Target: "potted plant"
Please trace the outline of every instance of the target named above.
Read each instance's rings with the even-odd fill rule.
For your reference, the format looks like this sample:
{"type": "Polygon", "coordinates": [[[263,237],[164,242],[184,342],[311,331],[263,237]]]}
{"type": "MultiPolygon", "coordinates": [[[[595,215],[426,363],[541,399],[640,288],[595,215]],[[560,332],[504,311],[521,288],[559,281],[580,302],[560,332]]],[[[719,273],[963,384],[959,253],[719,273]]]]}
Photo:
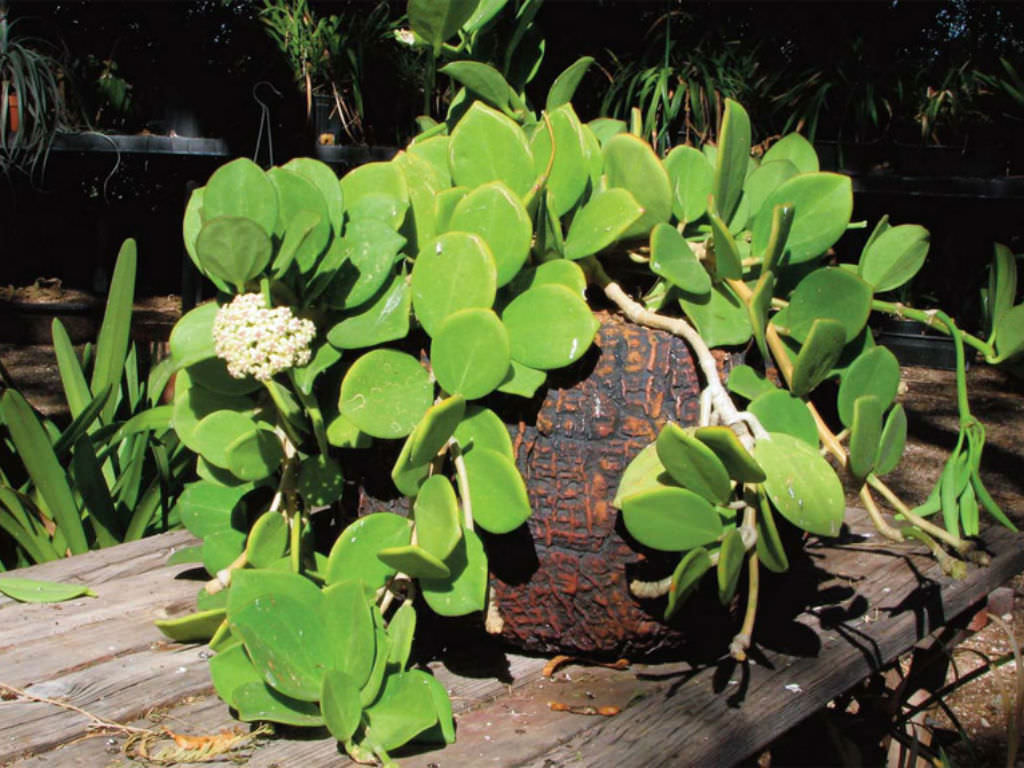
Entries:
{"type": "Polygon", "coordinates": [[[312,121],[318,144],[333,144],[341,140],[342,133],[352,143],[364,143],[365,137],[362,83],[366,49],[386,34],[389,22],[386,3],[378,3],[367,14],[364,7],[346,9],[343,13],[318,17],[306,0],[265,0],[261,17],[268,33],[286,57],[305,98],[307,120],[312,121]]]}
{"type": "Polygon", "coordinates": [[[43,42],[18,35],[14,22],[9,19],[6,1],[0,4],[0,104],[4,108],[0,114],[0,168],[5,174],[17,169],[31,176],[44,165],[63,109],[63,101],[60,83],[60,65],[46,50],[43,42]]]}

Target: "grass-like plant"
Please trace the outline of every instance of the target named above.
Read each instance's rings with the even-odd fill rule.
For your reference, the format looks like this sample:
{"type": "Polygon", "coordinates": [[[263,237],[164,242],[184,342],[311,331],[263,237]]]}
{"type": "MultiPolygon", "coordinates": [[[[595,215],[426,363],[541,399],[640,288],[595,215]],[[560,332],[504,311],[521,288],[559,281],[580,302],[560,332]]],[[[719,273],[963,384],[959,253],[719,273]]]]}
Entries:
{"type": "Polygon", "coordinates": [[[60,65],[47,51],[44,42],[19,36],[14,23],[8,17],[6,3],[0,3],[0,105],[3,111],[0,120],[0,170],[6,174],[16,170],[32,176],[43,169],[56,131],[63,103],[59,82],[60,65]]]}

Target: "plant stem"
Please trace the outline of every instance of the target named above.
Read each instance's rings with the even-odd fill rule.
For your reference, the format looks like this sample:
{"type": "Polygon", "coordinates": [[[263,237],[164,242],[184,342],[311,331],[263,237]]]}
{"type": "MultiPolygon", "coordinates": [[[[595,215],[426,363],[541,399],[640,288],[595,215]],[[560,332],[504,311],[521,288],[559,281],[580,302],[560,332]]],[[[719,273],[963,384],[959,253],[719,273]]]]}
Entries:
{"type": "Polygon", "coordinates": [[[748,554],[748,590],[746,608],[743,623],[739,631],[732,639],[729,649],[731,657],[739,662],[744,662],[747,658],[746,652],[750,646],[756,618],[759,596],[759,560],[755,549],[748,554]]]}
{"type": "MultiPolygon", "coordinates": [[[[951,330],[946,325],[941,318],[944,314],[935,310],[923,310],[907,306],[900,302],[888,302],[875,299],[872,303],[872,309],[890,314],[900,318],[915,321],[937,330],[947,335],[952,335],[951,330]]],[[[960,331],[964,343],[983,353],[988,358],[995,357],[996,353],[993,345],[982,340],[966,332],[960,331]]]]}
{"type": "Polygon", "coordinates": [[[881,494],[894,509],[913,525],[943,541],[960,554],[966,554],[975,547],[973,543],[954,536],[945,529],[916,514],[879,478],[873,474],[868,474],[867,483],[881,494]]]}
{"type": "Polygon", "coordinates": [[[464,527],[468,530],[473,530],[474,526],[471,500],[469,492],[469,481],[464,459],[458,442],[451,438],[448,444],[449,452],[456,470],[456,482],[458,486],[460,500],[462,504],[464,519],[464,527]]]}

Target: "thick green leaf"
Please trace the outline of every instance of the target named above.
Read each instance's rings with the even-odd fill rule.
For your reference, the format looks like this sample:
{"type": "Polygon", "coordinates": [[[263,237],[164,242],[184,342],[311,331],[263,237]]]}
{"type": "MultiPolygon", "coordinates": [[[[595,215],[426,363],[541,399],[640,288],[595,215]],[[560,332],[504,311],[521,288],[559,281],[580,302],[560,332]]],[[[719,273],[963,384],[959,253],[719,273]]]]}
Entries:
{"type": "Polygon", "coordinates": [[[785,136],[770,147],[762,159],[762,166],[774,161],[790,161],[800,173],[815,172],[819,170],[819,162],[817,154],[812,144],[803,136],[797,133],[792,133],[785,136]]]}
{"type": "Polygon", "coordinates": [[[883,428],[875,461],[875,474],[884,475],[894,470],[901,460],[906,443],[907,431],[907,418],[903,405],[898,403],[890,410],[883,428]]]}
{"type": "Polygon", "coordinates": [[[285,695],[263,682],[245,682],[232,691],[232,701],[242,722],[266,721],[301,727],[318,727],[325,724],[316,700],[300,700],[285,695]]]}
{"type": "Polygon", "coordinates": [[[531,514],[530,504],[524,481],[513,461],[503,453],[484,447],[476,447],[464,456],[467,480],[474,521],[483,529],[496,534],[511,532],[524,523],[531,514]]]}
{"type": "Polygon", "coordinates": [[[490,308],[494,301],[497,285],[497,269],[494,257],[483,238],[475,234],[463,232],[448,232],[427,244],[418,255],[411,274],[412,303],[417,318],[427,333],[433,336],[447,317],[458,310],[470,308],[490,308]]]}
{"type": "Polygon", "coordinates": [[[310,509],[330,505],[341,498],[344,490],[344,478],[342,468],[339,462],[331,457],[320,454],[315,454],[302,459],[296,481],[296,489],[310,509]]]}
{"type": "Polygon", "coordinates": [[[533,158],[523,131],[515,122],[501,113],[477,101],[469,109],[452,132],[449,148],[449,162],[454,184],[474,188],[492,181],[502,181],[521,199],[526,197],[534,182],[533,158]]]}
{"type": "Polygon", "coordinates": [[[860,396],[871,395],[877,398],[883,411],[893,402],[897,394],[901,376],[899,364],[894,354],[884,346],[876,346],[859,355],[848,368],[841,379],[837,399],[837,406],[840,420],[844,426],[851,427],[854,419],[854,403],[860,396]]]}
{"type": "Polygon", "coordinates": [[[407,276],[402,274],[396,274],[389,285],[372,304],[358,313],[344,318],[328,331],[327,339],[333,346],[343,349],[354,349],[374,346],[390,341],[404,338],[408,335],[411,304],[411,292],[407,276]]]}
{"type": "Polygon", "coordinates": [[[769,437],[758,440],[753,454],[768,475],[764,487],[776,509],[788,520],[801,529],[813,534],[830,537],[839,536],[845,508],[842,484],[831,467],[818,451],[799,438],[779,433],[771,433],[769,437]]]}
{"type": "Polygon", "coordinates": [[[759,494],[761,501],[758,519],[758,537],[756,550],[760,562],[769,570],[775,573],[782,573],[789,570],[789,561],[776,525],[775,520],[766,496],[759,494]]]}
{"type": "Polygon", "coordinates": [[[738,483],[758,483],[763,481],[766,476],[753,457],[743,446],[736,434],[731,428],[722,426],[698,427],[693,433],[696,438],[712,450],[728,471],[730,478],[738,483]]]}
{"type": "Polygon", "coordinates": [[[407,438],[405,443],[392,471],[392,478],[399,491],[408,496],[416,496],[420,486],[426,478],[431,464],[451,437],[465,412],[465,398],[460,394],[455,394],[431,406],[407,438]]]}
{"type": "Polygon", "coordinates": [[[669,224],[663,223],[654,226],[651,232],[650,242],[651,252],[650,268],[653,273],[664,278],[677,287],[689,294],[700,296],[709,293],[711,289],[711,279],[707,272],[680,233],[669,224]]]}
{"type": "Polygon", "coordinates": [[[230,706],[237,709],[237,705],[234,700],[234,692],[244,684],[253,683],[263,686],[262,678],[248,657],[242,644],[237,642],[225,650],[218,652],[210,661],[210,673],[214,687],[218,695],[230,706]]]}
{"type": "Polygon", "coordinates": [[[846,344],[854,339],[864,328],[871,310],[872,290],[869,284],[848,270],[832,267],[825,267],[813,271],[801,280],[792,294],[783,320],[776,318],[776,324],[786,326],[781,329],[801,343],[805,342],[814,322],[820,319],[832,319],[842,324],[846,344]]]}
{"type": "Polygon", "coordinates": [[[415,358],[405,352],[380,348],[366,353],[353,364],[346,374],[341,385],[339,404],[340,412],[362,431],[374,437],[395,439],[408,435],[431,405],[433,397],[433,389],[428,373],[415,358]]]}
{"type": "Polygon", "coordinates": [[[487,558],[481,540],[474,530],[467,529],[445,562],[452,574],[448,579],[421,579],[420,584],[424,599],[432,610],[442,616],[461,616],[485,608],[488,579],[487,558]]]}
{"type": "MultiPolygon", "coordinates": [[[[172,619],[154,621],[155,626],[175,643],[204,643],[209,641],[225,619],[226,612],[224,608],[201,611],[172,619]]],[[[0,579],[0,591],[3,591],[3,581],[0,579]]]]}
{"type": "Polygon", "coordinates": [[[406,241],[388,223],[371,218],[352,221],[347,225],[344,236],[335,246],[340,249],[341,264],[326,290],[326,301],[334,308],[352,310],[373,299],[392,277],[394,265],[406,241]]]}
{"type": "Polygon", "coordinates": [[[623,499],[641,492],[661,488],[674,487],[674,483],[658,456],[656,443],[651,443],[646,446],[630,461],[620,479],[617,491],[611,505],[621,510],[623,499]]]}
{"type": "Polygon", "coordinates": [[[445,579],[451,575],[449,568],[445,563],[415,543],[396,547],[391,547],[380,550],[377,555],[380,560],[391,567],[414,578],[445,579]]]}
{"type": "Polygon", "coordinates": [[[550,169],[546,184],[550,210],[556,220],[568,213],[582,196],[589,180],[588,166],[589,159],[582,125],[570,104],[564,104],[547,115],[550,126],[546,122],[542,122],[531,138],[530,146],[534,159],[536,176],[541,177],[550,169]],[[552,161],[552,137],[554,142],[554,157],[552,161]]]}
{"type": "Polygon", "coordinates": [[[85,596],[90,597],[98,596],[87,585],[69,584],[21,578],[4,574],[0,576],[0,593],[19,602],[36,603],[44,603],[61,602],[85,596]]]}
{"type": "Polygon", "coordinates": [[[672,149],[665,159],[664,164],[669,176],[673,194],[673,213],[680,222],[692,222],[701,218],[706,212],[714,181],[714,169],[701,151],[689,146],[681,145],[672,149]]]}
{"type": "Polygon", "coordinates": [[[360,724],[363,712],[359,692],[359,686],[350,675],[338,670],[332,669],[325,674],[320,697],[320,704],[324,721],[333,738],[341,742],[349,741],[360,724]]]}
{"type": "Polygon", "coordinates": [[[430,347],[431,366],[439,384],[445,392],[462,395],[468,399],[479,399],[493,391],[502,383],[511,363],[509,334],[501,320],[491,309],[463,309],[447,316],[437,330],[430,347]]]}
{"type": "Polygon", "coordinates": [[[798,397],[804,397],[830,376],[834,365],[838,360],[845,344],[845,330],[843,324],[837,320],[822,318],[814,321],[794,363],[791,385],[792,393],[798,397]]]}
{"type": "Polygon", "coordinates": [[[774,275],[771,271],[764,271],[759,277],[752,294],[747,304],[748,314],[754,338],[763,359],[770,359],[770,353],[767,342],[766,332],[776,281],[774,275]]]}
{"type": "Polygon", "coordinates": [[[741,196],[749,162],[751,145],[751,130],[749,118],[742,106],[730,99],[726,99],[724,116],[719,131],[720,138],[716,160],[712,189],[714,211],[724,221],[731,220],[741,196]]]}
{"type": "Polygon", "coordinates": [[[268,510],[259,517],[251,528],[246,545],[246,559],[253,568],[267,568],[284,556],[288,543],[288,524],[281,512],[274,510],[268,510]]]}
{"type": "Polygon", "coordinates": [[[324,213],[299,208],[291,217],[284,231],[280,247],[272,263],[272,277],[279,278],[286,274],[293,263],[298,263],[300,271],[308,272],[328,245],[337,242],[331,230],[324,222],[324,213]]]}
{"type": "Polygon", "coordinates": [[[765,250],[761,256],[763,273],[776,271],[785,252],[786,245],[792,225],[794,210],[792,205],[786,204],[776,204],[773,208],[768,240],[765,250]]]}
{"type": "Polygon", "coordinates": [[[244,480],[257,481],[265,479],[276,472],[284,458],[281,440],[275,432],[269,429],[261,428],[239,435],[227,446],[226,453],[227,467],[235,477],[244,480]]]}
{"type": "Polygon", "coordinates": [[[204,540],[202,547],[202,559],[203,567],[211,574],[215,574],[227,567],[238,558],[245,548],[246,534],[241,531],[231,528],[211,532],[204,540]]]}
{"type": "Polygon", "coordinates": [[[726,284],[718,284],[705,296],[697,296],[687,295],[679,299],[680,306],[710,347],[728,346],[745,344],[751,337],[752,331],[748,314],[745,305],[726,284]]]}
{"type": "Polygon", "coordinates": [[[987,296],[987,311],[989,322],[989,329],[993,332],[997,328],[1003,314],[1011,309],[1016,296],[1018,279],[1016,257],[1004,244],[996,243],[994,249],[993,260],[990,267],[987,296]]]}
{"type": "Polygon", "coordinates": [[[730,391],[752,401],[761,394],[778,388],[762,374],[754,370],[751,366],[744,364],[734,367],[730,370],[727,385],[730,391]]]}
{"type": "Polygon", "coordinates": [[[906,224],[889,228],[864,248],[858,266],[858,274],[873,287],[875,292],[884,292],[900,287],[913,278],[924,264],[930,245],[930,235],[927,229],[919,225],[906,224]]]}
{"type": "Polygon", "coordinates": [[[626,238],[648,236],[652,227],[659,222],[667,222],[671,217],[674,197],[668,173],[650,145],[632,134],[619,134],[610,138],[603,146],[604,166],[609,188],[622,188],[628,190],[643,210],[643,214],[621,235],[626,238]]]}
{"type": "Polygon", "coordinates": [[[548,113],[552,113],[558,108],[570,102],[580,82],[594,60],[592,56],[583,56],[572,63],[557,76],[549,89],[546,100],[545,109],[548,113]]]}
{"type": "Polygon", "coordinates": [[[292,159],[282,166],[284,170],[292,172],[302,177],[314,185],[321,195],[327,208],[329,222],[335,234],[340,235],[342,229],[344,205],[343,193],[336,174],[327,164],[313,158],[305,157],[298,157],[292,159]]]}
{"type": "Polygon", "coordinates": [[[317,615],[321,612],[323,597],[321,590],[308,578],[288,570],[244,568],[233,572],[227,603],[229,621],[238,612],[263,595],[282,595],[301,605],[308,614],[317,615]]]}
{"type": "Polygon", "coordinates": [[[389,642],[388,665],[400,671],[404,670],[408,663],[412,648],[417,620],[416,610],[412,602],[404,602],[388,622],[387,631],[389,642]]]}
{"type": "Polygon", "coordinates": [[[547,284],[558,284],[570,289],[581,298],[585,300],[587,280],[582,268],[575,262],[564,259],[555,259],[521,271],[511,286],[512,294],[519,294],[532,287],[547,284]]]}
{"type": "Polygon", "coordinates": [[[465,414],[454,431],[454,438],[459,444],[460,449],[464,455],[479,447],[495,451],[514,461],[513,445],[507,428],[503,421],[490,409],[476,404],[467,407],[465,414]]]}
{"type": "Polygon", "coordinates": [[[752,215],[757,216],[766,201],[775,190],[785,182],[797,175],[799,171],[794,164],[787,160],[775,160],[768,162],[764,162],[753,171],[746,180],[744,188],[744,195],[752,215]]]}
{"type": "Polygon", "coordinates": [[[748,406],[748,410],[757,417],[761,424],[768,432],[783,433],[796,437],[815,448],[819,447],[819,441],[816,423],[804,400],[785,390],[772,388],[758,395],[748,406]]]}
{"type": "Polygon", "coordinates": [[[487,64],[471,60],[461,60],[452,62],[439,69],[439,73],[447,75],[485,101],[505,114],[511,115],[513,110],[512,104],[518,96],[499,71],[487,64]]]}
{"type": "Polygon", "coordinates": [[[512,359],[532,368],[547,370],[563,367],[576,361],[586,353],[592,343],[600,324],[586,303],[569,289],[557,284],[548,284],[531,288],[518,296],[505,308],[501,318],[508,332],[512,359]]]}
{"type": "Polygon", "coordinates": [[[365,712],[367,723],[365,741],[376,749],[391,750],[403,745],[422,732],[433,726],[437,721],[430,675],[422,670],[409,670],[388,677],[379,698],[365,712]]]}
{"type": "Polygon", "coordinates": [[[642,217],[644,210],[630,191],[622,188],[610,188],[595,193],[575,215],[566,238],[565,255],[568,259],[581,259],[596,253],[620,239],[642,217]]]}
{"type": "Polygon", "coordinates": [[[881,439],[882,428],[883,406],[877,397],[870,395],[862,395],[854,401],[852,423],[850,429],[850,438],[848,448],[849,455],[848,468],[855,479],[862,480],[873,470],[881,439]]]}
{"type": "Polygon", "coordinates": [[[716,277],[720,279],[732,279],[737,280],[742,278],[742,259],[736,242],[726,225],[713,211],[710,215],[712,227],[716,277]]]}
{"type": "Polygon", "coordinates": [[[329,638],[330,666],[349,675],[358,691],[370,677],[377,651],[375,625],[365,583],[358,577],[333,584],[324,589],[321,610],[321,618],[324,634],[329,638]]]}
{"type": "Polygon", "coordinates": [[[772,214],[775,204],[792,204],[794,211],[794,217],[783,260],[785,264],[799,264],[813,259],[825,253],[844,233],[850,221],[853,207],[852,183],[849,177],[832,173],[806,173],[794,177],[783,183],[770,194],[755,217],[752,228],[753,236],[752,245],[755,253],[762,253],[766,248],[771,234],[772,214]]]}
{"type": "Polygon", "coordinates": [[[502,382],[497,389],[497,391],[526,398],[532,398],[547,379],[547,374],[543,371],[526,366],[512,359],[509,370],[502,382]]]}
{"type": "Polygon", "coordinates": [[[199,420],[192,434],[192,443],[196,452],[200,453],[207,461],[221,468],[229,468],[227,453],[229,446],[238,438],[256,432],[259,428],[253,418],[245,414],[230,410],[215,410],[199,420]]]}
{"type": "Polygon", "coordinates": [[[332,663],[331,647],[316,614],[311,614],[301,602],[282,594],[265,594],[230,614],[231,632],[241,638],[255,666],[261,673],[266,683],[283,694],[300,700],[313,702],[319,700],[323,675],[332,663]]]}
{"type": "Polygon", "coordinates": [[[664,425],[657,438],[656,445],[658,456],[662,464],[675,481],[680,485],[699,494],[712,503],[724,503],[731,494],[731,486],[729,472],[714,451],[690,433],[671,421],[664,425]]]}
{"type": "Polygon", "coordinates": [[[389,162],[371,162],[356,167],[343,176],[340,183],[346,208],[351,218],[357,218],[353,214],[353,209],[359,210],[361,203],[383,197],[394,202],[398,207],[383,206],[378,209],[376,205],[365,207],[362,213],[366,214],[378,210],[384,214],[382,220],[394,230],[398,230],[402,225],[408,201],[408,189],[404,175],[398,166],[389,162]]]}
{"type": "Polygon", "coordinates": [[[996,358],[988,362],[1000,362],[1010,359],[1024,350],[1024,304],[1020,304],[1002,313],[995,330],[995,346],[997,354],[996,358]]]}
{"type": "Polygon", "coordinates": [[[207,182],[202,199],[202,219],[206,221],[222,216],[238,216],[253,220],[269,235],[274,233],[278,215],[278,199],[274,185],[260,167],[247,158],[238,158],[217,169],[207,182]]]}
{"type": "Polygon", "coordinates": [[[380,549],[408,544],[411,536],[411,523],[407,518],[391,513],[382,512],[369,514],[354,521],[338,536],[329,554],[325,577],[328,585],[349,579],[359,578],[371,589],[379,589],[394,573],[394,569],[381,562],[376,555],[380,549]]]}
{"type": "Polygon", "coordinates": [[[238,217],[219,217],[206,221],[199,233],[196,243],[196,249],[203,271],[235,286],[238,292],[244,292],[247,283],[261,274],[270,262],[272,247],[270,237],[254,220],[238,217]]]}
{"type": "Polygon", "coordinates": [[[518,197],[504,183],[497,181],[477,188],[460,200],[454,211],[449,225],[449,229],[477,234],[487,243],[496,267],[497,286],[501,287],[511,281],[523,266],[529,253],[533,233],[530,218],[518,197]]]}
{"type": "MultiPolygon", "coordinates": [[[[450,137],[446,135],[439,135],[422,140],[415,140],[407,148],[407,153],[428,162],[434,170],[434,180],[439,183],[444,193],[449,191],[452,183],[448,160],[448,153],[450,137]]],[[[408,182],[409,166],[405,169],[408,182]]]]}
{"type": "Polygon", "coordinates": [[[675,487],[666,487],[642,491],[625,497],[621,500],[623,520],[629,533],[640,543],[645,546],[664,551],[682,551],[699,547],[717,540],[723,532],[722,521],[714,507],[704,497],[686,489],[675,487]]]}
{"type": "Polygon", "coordinates": [[[212,328],[219,306],[215,301],[209,301],[194,308],[181,317],[172,330],[169,340],[170,354],[177,368],[183,368],[215,356],[212,328]]]}
{"type": "Polygon", "coordinates": [[[410,0],[407,7],[407,12],[410,26],[414,33],[431,47],[435,56],[439,54],[443,43],[453,37],[465,23],[469,21],[477,7],[479,0],[410,0]]]}
{"type": "Polygon", "coordinates": [[[700,547],[687,552],[681,559],[672,573],[671,584],[664,616],[664,621],[669,621],[687,599],[696,589],[705,573],[713,567],[709,553],[705,548],[700,547]]]}
{"type": "Polygon", "coordinates": [[[421,487],[414,503],[414,516],[418,542],[421,547],[442,562],[450,555],[462,535],[459,518],[459,504],[450,481],[444,475],[432,475],[421,487]]]}
{"type": "Polygon", "coordinates": [[[195,536],[202,539],[217,531],[231,528],[233,514],[238,503],[250,488],[245,486],[235,487],[227,487],[201,480],[186,484],[176,504],[176,512],[183,525],[195,536]]]}
{"type": "Polygon", "coordinates": [[[735,595],[746,554],[742,536],[738,529],[734,528],[726,532],[719,550],[719,559],[717,565],[717,578],[719,598],[722,605],[727,605],[735,595]]]}

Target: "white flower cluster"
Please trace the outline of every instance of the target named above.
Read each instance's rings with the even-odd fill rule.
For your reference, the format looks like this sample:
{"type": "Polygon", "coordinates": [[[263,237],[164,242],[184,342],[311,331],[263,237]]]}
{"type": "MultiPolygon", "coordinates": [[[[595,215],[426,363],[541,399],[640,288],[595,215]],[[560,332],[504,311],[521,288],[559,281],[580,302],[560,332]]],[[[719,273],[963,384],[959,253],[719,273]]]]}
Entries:
{"type": "Polygon", "coordinates": [[[268,380],[281,371],[291,367],[305,365],[311,357],[309,346],[316,332],[314,322],[296,317],[290,307],[267,308],[262,293],[239,294],[218,310],[213,326],[213,333],[216,355],[225,360],[230,374],[236,378],[243,378],[249,374],[262,381],[268,380]]]}

